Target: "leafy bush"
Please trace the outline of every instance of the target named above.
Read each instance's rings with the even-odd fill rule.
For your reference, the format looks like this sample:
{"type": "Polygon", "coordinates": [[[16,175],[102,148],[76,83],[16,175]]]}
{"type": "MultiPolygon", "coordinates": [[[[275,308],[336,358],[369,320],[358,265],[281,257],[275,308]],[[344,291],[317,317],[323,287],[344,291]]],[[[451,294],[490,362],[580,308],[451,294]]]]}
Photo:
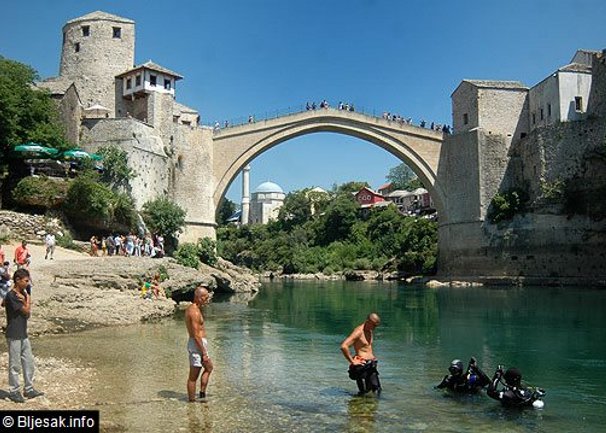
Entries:
{"type": "Polygon", "coordinates": [[[207,237],[198,239],[197,244],[189,243],[184,243],[179,246],[174,255],[178,263],[184,266],[195,268],[198,268],[200,262],[213,266],[217,264],[217,258],[215,250],[216,246],[215,241],[207,237]]]}
{"type": "Polygon", "coordinates": [[[98,182],[94,176],[79,176],[70,185],[63,208],[71,223],[76,226],[90,227],[120,231],[127,231],[134,227],[136,222],[136,213],[133,201],[127,195],[114,192],[107,186],[98,182]]]}
{"type": "Polygon", "coordinates": [[[198,255],[198,249],[195,243],[182,243],[178,248],[174,254],[174,256],[178,263],[184,266],[192,268],[197,269],[200,263],[198,255]]]}
{"type": "Polygon", "coordinates": [[[196,243],[198,257],[201,262],[212,266],[216,265],[217,261],[216,250],[216,242],[208,237],[198,239],[197,245],[196,243]]]}
{"type": "Polygon", "coordinates": [[[64,180],[51,179],[45,176],[35,177],[30,177],[22,178],[12,192],[13,199],[20,205],[31,207],[40,207],[48,209],[55,208],[61,205],[65,200],[70,183],[64,180]]]}
{"type": "Polygon", "coordinates": [[[487,213],[487,217],[490,222],[494,224],[506,220],[512,219],[514,215],[523,211],[528,200],[528,196],[525,191],[518,189],[514,189],[501,193],[497,193],[492,199],[487,213]]]}
{"type": "Polygon", "coordinates": [[[75,243],[73,238],[71,234],[68,232],[63,232],[63,236],[57,236],[56,239],[56,244],[60,247],[78,251],[81,251],[81,248],[75,243]]]}
{"type": "Polygon", "coordinates": [[[148,228],[151,232],[163,235],[165,239],[167,248],[169,251],[175,247],[177,243],[177,235],[182,232],[183,227],[185,223],[185,218],[186,212],[176,204],[165,198],[159,198],[152,201],[147,202],[143,205],[142,212],[143,219],[148,228]]]}

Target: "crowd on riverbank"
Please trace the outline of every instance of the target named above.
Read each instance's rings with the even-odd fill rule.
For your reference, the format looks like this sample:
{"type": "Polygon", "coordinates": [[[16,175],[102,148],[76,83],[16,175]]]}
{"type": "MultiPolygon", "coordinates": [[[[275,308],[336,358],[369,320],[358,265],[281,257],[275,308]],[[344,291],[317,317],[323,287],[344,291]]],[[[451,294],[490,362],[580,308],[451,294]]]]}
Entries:
{"type": "Polygon", "coordinates": [[[132,233],[125,234],[112,234],[105,236],[92,236],[90,240],[90,255],[94,257],[105,256],[142,257],[161,258],[165,256],[165,244],[163,235],[153,235],[138,236],[132,233]]]}

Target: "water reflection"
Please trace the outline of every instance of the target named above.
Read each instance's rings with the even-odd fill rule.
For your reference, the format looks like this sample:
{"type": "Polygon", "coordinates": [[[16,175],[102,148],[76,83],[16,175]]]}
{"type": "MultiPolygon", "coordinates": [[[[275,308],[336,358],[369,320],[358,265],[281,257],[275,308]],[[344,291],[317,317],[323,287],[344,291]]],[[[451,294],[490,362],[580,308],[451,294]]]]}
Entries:
{"type": "Polygon", "coordinates": [[[348,408],[347,412],[348,416],[347,431],[351,433],[370,433],[375,432],[376,413],[379,405],[379,399],[373,396],[357,396],[350,399],[348,403],[348,408]]]}
{"type": "Polygon", "coordinates": [[[213,415],[208,403],[205,402],[187,403],[187,417],[189,432],[196,432],[213,433],[213,415]]]}
{"type": "Polygon", "coordinates": [[[606,422],[603,406],[606,401],[606,350],[603,313],[606,309],[604,292],[579,289],[497,289],[477,288],[431,289],[374,283],[270,283],[248,304],[214,301],[205,311],[208,336],[216,367],[209,386],[209,398],[206,403],[186,404],[185,386],[188,367],[186,348],[187,336],[180,312],[173,319],[156,324],[89,331],[75,335],[36,339],[36,356],[60,356],[77,359],[99,371],[93,392],[103,419],[129,431],[270,432],[457,432],[462,431],[544,433],[557,431],[598,432],[606,422]],[[489,377],[498,364],[521,367],[526,382],[547,389],[544,411],[510,411],[484,394],[456,399],[432,388],[439,383],[453,357],[467,361],[472,354],[489,377]],[[381,398],[353,396],[357,388],[347,375],[347,366],[339,349],[340,343],[371,311],[380,313],[383,325],[376,330],[373,348],[379,359],[383,391],[381,398]]]}

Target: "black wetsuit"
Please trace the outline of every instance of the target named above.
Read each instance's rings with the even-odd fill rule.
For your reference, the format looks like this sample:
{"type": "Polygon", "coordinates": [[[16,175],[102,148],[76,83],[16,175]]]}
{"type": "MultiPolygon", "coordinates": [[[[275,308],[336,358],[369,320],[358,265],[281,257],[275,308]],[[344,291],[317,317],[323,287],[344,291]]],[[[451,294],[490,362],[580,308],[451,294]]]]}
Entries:
{"type": "Polygon", "coordinates": [[[501,390],[498,389],[498,385],[500,381],[500,375],[496,373],[489,385],[487,393],[490,397],[501,402],[504,406],[513,407],[525,407],[532,406],[535,400],[541,398],[534,392],[521,386],[518,387],[505,384],[501,390]]]}
{"type": "Polygon", "coordinates": [[[480,368],[473,366],[469,366],[468,369],[467,374],[451,375],[446,375],[440,384],[435,387],[441,389],[446,388],[454,392],[461,393],[475,393],[490,383],[490,379],[488,377],[480,368]]]}
{"type": "Polygon", "coordinates": [[[365,394],[371,391],[380,392],[381,388],[380,382],[378,377],[379,375],[377,368],[378,360],[368,360],[363,364],[351,364],[348,371],[350,379],[355,380],[359,390],[359,394],[365,394]]]}

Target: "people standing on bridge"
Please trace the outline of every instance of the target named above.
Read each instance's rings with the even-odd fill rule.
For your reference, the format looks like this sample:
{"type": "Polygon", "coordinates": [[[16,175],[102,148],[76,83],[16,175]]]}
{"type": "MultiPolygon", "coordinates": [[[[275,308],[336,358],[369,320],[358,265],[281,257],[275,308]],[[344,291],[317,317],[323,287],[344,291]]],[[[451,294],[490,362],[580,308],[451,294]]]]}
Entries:
{"type": "Polygon", "coordinates": [[[378,361],[373,352],[372,347],[374,329],[380,324],[380,317],[375,313],[370,313],[362,324],[356,327],[352,332],[342,343],[340,347],[343,354],[349,363],[349,368],[348,372],[351,379],[356,381],[360,396],[372,391],[380,394],[381,388],[378,376],[377,366],[378,361]],[[352,356],[349,348],[353,345],[355,354],[352,356]]]}
{"type": "Polygon", "coordinates": [[[204,319],[202,312],[202,307],[210,302],[210,295],[206,286],[200,286],[195,290],[193,303],[186,309],[185,316],[185,320],[189,338],[187,347],[188,349],[190,366],[187,384],[188,400],[191,402],[195,401],[196,383],[201,371],[200,390],[199,394],[200,398],[205,398],[210,375],[213,369],[213,364],[209,356],[204,319]]]}
{"type": "Polygon", "coordinates": [[[254,117],[253,115],[249,115],[248,120],[248,122],[249,124],[254,123],[254,117]]]}

